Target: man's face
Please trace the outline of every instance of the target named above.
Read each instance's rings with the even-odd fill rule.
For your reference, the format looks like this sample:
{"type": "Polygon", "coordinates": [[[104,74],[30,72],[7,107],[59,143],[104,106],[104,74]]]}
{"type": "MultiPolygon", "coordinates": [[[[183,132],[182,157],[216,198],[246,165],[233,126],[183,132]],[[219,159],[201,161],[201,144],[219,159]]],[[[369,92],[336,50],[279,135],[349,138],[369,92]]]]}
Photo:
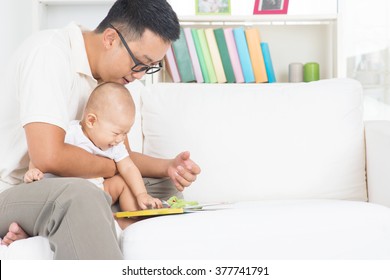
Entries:
{"type": "MultiPolygon", "coordinates": [[[[158,36],[148,30],[145,31],[143,35],[139,40],[130,42],[124,42],[128,45],[126,49],[123,41],[126,39],[122,36],[122,41],[118,30],[109,29],[113,31],[114,40],[112,42],[112,47],[108,49],[104,56],[100,71],[100,79],[103,81],[109,81],[126,84],[135,80],[136,79],[140,79],[144,76],[148,66],[158,66],[159,62],[161,62],[170,45],[169,43],[165,42],[158,36]]],[[[147,71],[153,71],[151,69],[147,71]]]]}

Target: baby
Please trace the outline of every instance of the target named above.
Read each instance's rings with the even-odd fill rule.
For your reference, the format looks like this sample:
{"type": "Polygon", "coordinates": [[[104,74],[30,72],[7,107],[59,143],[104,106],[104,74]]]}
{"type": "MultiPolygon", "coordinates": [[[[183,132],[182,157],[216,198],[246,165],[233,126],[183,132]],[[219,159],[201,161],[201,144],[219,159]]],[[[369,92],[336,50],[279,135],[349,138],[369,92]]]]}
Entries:
{"type": "MultiPolygon", "coordinates": [[[[72,121],[69,126],[65,138],[65,142],[82,148],[87,151],[93,154],[113,159],[116,163],[119,174],[109,179],[98,178],[88,179],[96,185],[108,193],[112,198],[112,204],[119,202],[120,210],[127,211],[146,209],[152,207],[161,208],[162,204],[159,199],[151,197],[147,192],[140,172],[131,159],[124,143],[127,134],[134,123],[135,117],[135,106],[132,98],[128,90],[123,85],[115,83],[109,82],[97,86],[91,94],[88,101],[81,121],[72,121]]],[[[24,177],[26,183],[41,179],[45,176],[40,170],[34,167],[33,162],[30,162],[30,167],[24,177]]],[[[134,221],[130,219],[119,219],[118,222],[122,230],[134,221]]]]}

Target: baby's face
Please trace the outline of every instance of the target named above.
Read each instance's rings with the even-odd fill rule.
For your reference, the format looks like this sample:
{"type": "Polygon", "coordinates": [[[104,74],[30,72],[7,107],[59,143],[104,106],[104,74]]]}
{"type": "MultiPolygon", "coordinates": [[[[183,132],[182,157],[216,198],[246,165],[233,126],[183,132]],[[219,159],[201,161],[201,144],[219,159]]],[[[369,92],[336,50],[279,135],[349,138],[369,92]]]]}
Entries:
{"type": "Polygon", "coordinates": [[[90,139],[94,144],[96,146],[102,150],[106,150],[124,141],[134,122],[134,117],[130,118],[122,115],[114,118],[107,119],[99,118],[95,124],[89,135],[90,139]]]}

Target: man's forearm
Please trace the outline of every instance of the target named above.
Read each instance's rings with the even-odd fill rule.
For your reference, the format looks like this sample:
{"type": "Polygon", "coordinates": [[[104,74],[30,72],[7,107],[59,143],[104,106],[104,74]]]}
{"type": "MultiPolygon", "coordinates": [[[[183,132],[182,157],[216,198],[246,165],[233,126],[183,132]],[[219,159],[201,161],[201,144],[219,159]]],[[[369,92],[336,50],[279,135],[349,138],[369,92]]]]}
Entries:
{"type": "Polygon", "coordinates": [[[168,167],[170,160],[166,159],[161,159],[152,157],[136,152],[131,152],[130,155],[131,158],[140,171],[143,177],[147,177],[158,178],[168,177],[168,172],[167,174],[168,167]]]}
{"type": "Polygon", "coordinates": [[[65,131],[60,127],[47,123],[33,122],[24,126],[30,159],[35,166],[43,172],[52,173],[59,176],[88,178],[103,177],[112,177],[116,172],[116,166],[113,160],[101,157],[95,156],[80,148],[69,144],[64,143],[65,131]]]}
{"type": "Polygon", "coordinates": [[[39,162],[33,162],[42,172],[49,173],[64,177],[75,177],[88,178],[105,177],[105,178],[114,176],[116,172],[116,166],[113,160],[102,157],[96,156],[78,147],[64,143],[63,149],[59,150],[56,155],[54,155],[49,159],[37,160],[39,162]]]}

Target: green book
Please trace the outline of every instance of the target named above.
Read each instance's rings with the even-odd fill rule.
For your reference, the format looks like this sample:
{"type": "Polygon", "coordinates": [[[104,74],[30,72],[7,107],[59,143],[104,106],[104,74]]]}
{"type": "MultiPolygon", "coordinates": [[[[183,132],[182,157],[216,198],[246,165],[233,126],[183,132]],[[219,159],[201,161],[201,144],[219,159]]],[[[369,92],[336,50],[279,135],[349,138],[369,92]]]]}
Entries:
{"type": "Polygon", "coordinates": [[[226,79],[228,83],[235,83],[235,78],[230,58],[223,29],[221,28],[217,28],[219,29],[214,29],[214,33],[217,44],[222,62],[223,68],[225,73],[226,79]]]}
{"type": "Polygon", "coordinates": [[[204,57],[207,69],[209,75],[210,83],[217,83],[217,79],[213,64],[210,53],[208,45],[205,34],[204,29],[197,29],[197,31],[200,43],[204,57]]]}
{"type": "Polygon", "coordinates": [[[195,29],[191,29],[191,31],[195,47],[197,55],[198,55],[199,62],[204,80],[205,83],[210,83],[210,80],[209,75],[207,69],[206,63],[204,57],[201,47],[197,30],[195,29]]]}
{"type": "Polygon", "coordinates": [[[187,44],[183,28],[181,28],[180,32],[180,36],[178,40],[174,41],[172,44],[173,49],[181,79],[182,82],[192,82],[196,80],[193,68],[192,63],[187,44]]]}

